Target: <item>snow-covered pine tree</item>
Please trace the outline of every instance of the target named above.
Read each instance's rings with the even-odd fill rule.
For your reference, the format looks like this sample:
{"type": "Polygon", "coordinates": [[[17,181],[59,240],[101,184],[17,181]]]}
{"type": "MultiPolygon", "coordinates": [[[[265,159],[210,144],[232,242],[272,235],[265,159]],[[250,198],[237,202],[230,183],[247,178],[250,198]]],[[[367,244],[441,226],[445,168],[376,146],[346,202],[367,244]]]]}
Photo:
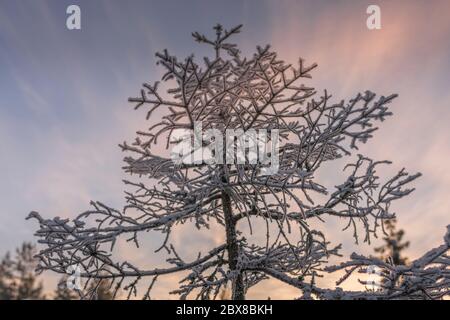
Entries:
{"type": "MultiPolygon", "coordinates": [[[[430,297],[439,298],[449,290],[448,256],[449,234],[445,239],[444,245],[431,251],[408,268],[394,267],[376,259],[353,255],[352,260],[337,266],[324,268],[330,257],[338,254],[339,246],[331,246],[324,234],[311,227],[311,221],[322,221],[327,215],[346,219],[358,240],[358,224],[363,231],[363,240],[368,241],[378,231],[383,220],[395,218],[390,206],[394,201],[411,193],[413,189],[407,186],[420,175],[410,175],[404,170],[382,182],[376,171],[389,161],[374,161],[360,154],[346,166],[347,178],[332,189],[324,187],[317,178],[323,164],[343,157],[351,158],[359,144],[367,142],[376,130],[376,124],[393,114],[388,107],[397,95],[379,96],[367,90],[346,101],[333,102],[327,91],[320,94],[306,83],[317,64],[307,65],[302,58],[295,64],[285,63],[269,46],[257,48],[253,56],[245,57],[231,40],[241,30],[241,26],[226,30],[218,24],[211,38],[196,32],[192,34],[196,41],[211,48],[211,55],[198,62],[193,55],[181,60],[165,50],[156,54],[159,64],[164,70],[163,83],[144,84],[137,97],[129,99],[137,109],[147,108],[147,120],[161,119],[147,130],[138,131],[135,142],[121,144],[122,150],[131,154],[125,158],[125,171],[141,178],[125,181],[127,205],[120,211],[98,202],[92,202],[92,208],[72,220],[59,218],[45,219],[33,211],[29,217],[39,220],[40,228],[36,234],[45,247],[40,253],[40,269],[64,273],[69,266],[79,265],[82,277],[110,280],[133,295],[145,285],[143,296],[148,299],[156,281],[166,275],[181,272],[185,275],[179,286],[171,292],[183,298],[214,299],[226,286],[231,287],[233,299],[243,299],[250,288],[269,277],[298,288],[300,297],[325,299],[430,297]],[[266,132],[268,143],[276,144],[271,132],[278,132],[279,140],[277,171],[266,175],[263,170],[269,164],[258,161],[215,163],[208,161],[178,162],[163,153],[160,149],[173,147],[178,131],[194,132],[195,140],[213,130],[225,137],[227,129],[266,132]],[[329,289],[318,288],[315,279],[321,273],[346,269],[344,280],[355,270],[362,270],[372,264],[389,269],[391,275],[411,277],[408,287],[394,287],[381,293],[371,292],[346,292],[339,288],[329,289]],[[161,247],[167,250],[169,267],[140,266],[113,260],[110,255],[117,240],[124,236],[138,247],[141,236],[149,231],[158,232],[166,235],[161,247]],[[213,223],[221,226],[223,243],[190,261],[185,261],[171,242],[171,235],[182,224],[190,224],[194,230],[210,228],[213,223]],[[263,236],[265,240],[252,242],[252,235],[263,236]],[[195,124],[201,123],[201,131],[195,133],[195,124]],[[428,272],[429,265],[434,265],[432,275],[428,272]]],[[[235,146],[223,141],[208,139],[201,141],[199,148],[211,148],[222,160],[235,146]]]]}

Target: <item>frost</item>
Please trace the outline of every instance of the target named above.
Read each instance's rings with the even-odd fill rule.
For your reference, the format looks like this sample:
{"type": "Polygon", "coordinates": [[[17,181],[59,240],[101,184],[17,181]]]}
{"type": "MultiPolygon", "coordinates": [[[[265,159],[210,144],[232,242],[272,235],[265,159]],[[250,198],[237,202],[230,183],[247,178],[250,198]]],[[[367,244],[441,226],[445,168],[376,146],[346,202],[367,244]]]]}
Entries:
{"type": "Polygon", "coordinates": [[[41,269],[64,274],[69,266],[78,265],[82,268],[81,276],[88,279],[109,279],[117,291],[126,290],[129,296],[137,294],[138,285],[147,279],[144,298],[150,299],[152,289],[159,278],[172,273],[184,272],[184,277],[173,293],[183,298],[216,299],[223,289],[231,287],[233,299],[243,299],[251,287],[270,277],[298,288],[302,299],[355,299],[440,298],[449,292],[449,233],[445,239],[445,244],[432,250],[408,267],[390,265],[380,260],[353,254],[350,261],[324,270],[330,257],[339,255],[340,245],[331,245],[324,235],[310,227],[310,220],[323,220],[323,216],[335,216],[346,220],[354,235],[355,241],[359,241],[358,224],[363,228],[363,241],[369,242],[383,220],[395,217],[391,209],[392,202],[409,194],[414,190],[408,187],[420,174],[409,175],[404,169],[389,179],[381,180],[376,171],[391,162],[372,160],[360,154],[345,167],[346,179],[331,190],[323,186],[317,178],[323,163],[347,156],[372,137],[377,129],[376,124],[392,115],[388,105],[396,98],[395,94],[377,97],[375,93],[366,91],[347,101],[334,103],[326,90],[321,94],[306,84],[317,64],[307,65],[301,58],[295,66],[282,61],[270,47],[258,47],[253,57],[243,57],[235,44],[229,42],[230,38],[241,31],[241,25],[229,30],[217,25],[213,39],[196,32],[192,34],[196,41],[212,47],[214,55],[197,62],[192,55],[181,61],[166,50],[155,54],[163,70],[162,83],[144,84],[136,97],[128,99],[138,109],[147,108],[147,118],[158,115],[162,120],[146,130],[138,132],[134,142],[120,144],[121,149],[126,153],[124,171],[140,177],[140,181],[125,180],[127,205],[119,211],[99,202],[91,202],[92,208],[72,220],[57,218],[46,220],[34,211],[27,217],[38,220],[40,227],[35,234],[44,247],[38,255],[41,269]],[[278,129],[281,139],[279,171],[271,176],[261,176],[262,164],[213,164],[202,162],[191,164],[176,164],[161,154],[161,147],[171,148],[171,136],[177,130],[193,130],[195,121],[201,121],[205,130],[214,129],[224,133],[226,129],[278,129]],[[131,245],[140,246],[138,235],[149,231],[159,232],[166,236],[159,249],[168,252],[167,266],[163,268],[146,268],[126,262],[116,262],[112,254],[118,238],[125,237],[131,245]],[[187,223],[199,229],[208,229],[213,222],[223,226],[223,243],[189,261],[183,260],[171,242],[170,236],[175,226],[187,223]],[[338,285],[368,265],[376,265],[386,271],[386,287],[380,292],[347,292],[340,288],[324,289],[316,287],[316,277],[344,269],[346,273],[338,285]],[[265,244],[251,243],[240,230],[242,223],[248,224],[252,232],[265,234],[265,244]],[[266,221],[266,229],[252,230],[255,216],[266,221]],[[288,236],[293,229],[301,231],[294,242],[288,236]],[[169,88],[165,93],[161,91],[164,86],[169,88]]]}

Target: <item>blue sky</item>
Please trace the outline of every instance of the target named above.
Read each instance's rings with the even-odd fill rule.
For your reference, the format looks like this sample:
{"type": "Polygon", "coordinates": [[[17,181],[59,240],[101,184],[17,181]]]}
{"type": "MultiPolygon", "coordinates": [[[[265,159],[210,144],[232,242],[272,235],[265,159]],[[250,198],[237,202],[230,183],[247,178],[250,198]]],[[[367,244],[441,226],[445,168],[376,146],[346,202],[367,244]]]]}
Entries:
{"type": "MultiPolygon", "coordinates": [[[[19,245],[21,241],[31,238],[36,225],[24,220],[29,211],[35,210],[46,216],[72,216],[88,208],[89,200],[100,200],[118,208],[123,203],[121,162],[122,156],[117,144],[133,137],[134,131],[147,127],[143,112],[134,112],[126,99],[135,95],[143,81],[156,81],[161,74],[155,64],[154,52],[166,48],[182,57],[194,52],[199,57],[207,53],[190,38],[191,31],[209,32],[218,21],[228,27],[243,23],[245,29],[236,41],[248,54],[257,45],[271,43],[285,60],[293,62],[300,56],[319,64],[312,83],[319,89],[328,88],[337,99],[349,98],[355,93],[369,89],[382,94],[399,93],[394,109],[394,117],[388,120],[370,143],[361,150],[374,158],[394,160],[394,170],[405,166],[411,171],[421,171],[424,175],[412,196],[398,205],[399,220],[412,241],[411,255],[416,255],[431,246],[438,244],[450,219],[450,174],[448,170],[450,131],[450,94],[448,89],[450,73],[450,25],[448,1],[433,1],[431,6],[422,1],[377,1],[382,11],[382,30],[370,31],[365,27],[367,1],[126,1],[0,0],[0,243],[0,254],[19,245]],[[66,9],[71,3],[81,6],[82,30],[66,30],[66,9]]],[[[343,233],[334,231],[340,222],[332,222],[330,228],[335,240],[347,244],[346,252],[353,251],[351,232],[343,233]]],[[[337,167],[325,169],[324,179],[332,183],[337,167]]]]}

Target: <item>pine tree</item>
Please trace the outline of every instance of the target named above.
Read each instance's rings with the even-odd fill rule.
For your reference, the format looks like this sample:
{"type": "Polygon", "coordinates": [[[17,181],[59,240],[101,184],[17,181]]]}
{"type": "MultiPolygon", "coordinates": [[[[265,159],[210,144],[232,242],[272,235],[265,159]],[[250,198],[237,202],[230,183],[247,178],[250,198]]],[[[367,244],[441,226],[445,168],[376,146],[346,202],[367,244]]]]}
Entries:
{"type": "Polygon", "coordinates": [[[394,265],[406,265],[408,261],[407,257],[403,256],[403,251],[409,247],[410,243],[409,241],[402,241],[405,233],[401,228],[398,232],[396,228],[397,220],[395,219],[384,221],[384,227],[387,234],[383,239],[384,243],[383,245],[374,249],[375,252],[379,254],[379,258],[388,261],[394,265]]]}
{"type": "Polygon", "coordinates": [[[114,298],[114,293],[111,287],[111,282],[107,280],[94,280],[89,286],[89,287],[86,291],[85,297],[86,297],[92,300],[113,300],[114,298]]]}
{"type": "Polygon", "coordinates": [[[60,280],[54,292],[53,299],[56,300],[78,300],[80,299],[80,295],[73,289],[68,288],[67,285],[67,276],[63,276],[60,280]]]}
{"type": "Polygon", "coordinates": [[[10,254],[8,251],[0,263],[0,300],[14,300],[14,289],[12,285],[13,273],[12,275],[13,263],[11,259],[10,254]]]}
{"type": "Polygon", "coordinates": [[[45,299],[42,283],[38,281],[35,271],[37,264],[37,262],[34,257],[36,250],[34,246],[30,243],[23,243],[21,247],[16,250],[16,257],[13,259],[8,251],[0,263],[0,300],[21,300],[30,299],[32,300],[45,299]]]}
{"type": "MultiPolygon", "coordinates": [[[[244,57],[236,44],[229,41],[242,30],[240,26],[227,30],[217,24],[211,37],[193,32],[194,40],[211,48],[209,56],[199,60],[192,55],[182,60],[165,50],[156,54],[158,63],[163,69],[162,82],[145,83],[136,96],[129,99],[136,109],[146,109],[147,119],[152,122],[150,128],[138,131],[134,142],[119,145],[126,154],[124,170],[134,177],[125,180],[127,206],[118,210],[99,202],[92,202],[92,207],[72,220],[59,218],[45,219],[37,212],[31,212],[29,217],[37,220],[40,226],[36,234],[47,248],[40,253],[41,268],[63,274],[66,267],[78,264],[84,277],[111,281],[128,292],[128,297],[144,286],[147,299],[155,281],[167,275],[184,272],[182,282],[171,292],[183,298],[216,299],[224,287],[231,288],[232,300],[244,299],[249,289],[270,277],[297,288],[302,298],[343,299],[416,297],[426,290],[428,296],[437,298],[449,291],[448,273],[434,272],[431,276],[427,269],[431,264],[449,264],[444,258],[450,244],[450,236],[446,235],[444,244],[417,261],[412,269],[389,267],[395,278],[405,274],[412,282],[403,282],[392,291],[379,293],[349,292],[318,287],[315,280],[320,273],[347,270],[343,282],[355,271],[373,264],[386,268],[385,262],[354,254],[349,261],[336,266],[323,267],[331,256],[339,255],[340,244],[332,245],[312,221],[326,222],[328,216],[342,218],[353,231],[355,242],[362,238],[368,243],[377,231],[381,221],[395,218],[391,203],[410,194],[415,189],[408,187],[420,174],[408,174],[403,168],[394,176],[383,180],[378,174],[379,168],[391,162],[373,160],[353,151],[373,136],[379,123],[392,115],[390,104],[398,95],[378,96],[368,90],[346,100],[334,99],[325,89],[321,95],[308,82],[316,63],[308,65],[300,58],[296,64],[284,62],[269,46],[256,48],[254,55],[244,57]],[[163,233],[162,247],[168,255],[166,266],[134,265],[127,260],[119,262],[113,252],[118,239],[125,239],[145,252],[150,252],[140,244],[148,232],[163,233]],[[189,225],[191,232],[209,231],[221,243],[199,253],[193,260],[185,260],[174,245],[171,235],[181,225],[189,225]],[[346,178],[331,185],[321,180],[322,165],[353,154],[345,166],[346,178]],[[193,140],[194,148],[186,151],[174,147],[193,140]],[[202,152],[205,158],[195,157],[202,152]]],[[[189,243],[180,243],[190,250],[189,243]]]]}
{"type": "Polygon", "coordinates": [[[78,300],[82,299],[97,300],[114,300],[114,293],[113,289],[111,285],[111,281],[105,280],[92,279],[85,284],[80,283],[81,287],[79,290],[69,288],[67,285],[68,276],[63,276],[60,281],[54,293],[54,300],[78,300]]]}

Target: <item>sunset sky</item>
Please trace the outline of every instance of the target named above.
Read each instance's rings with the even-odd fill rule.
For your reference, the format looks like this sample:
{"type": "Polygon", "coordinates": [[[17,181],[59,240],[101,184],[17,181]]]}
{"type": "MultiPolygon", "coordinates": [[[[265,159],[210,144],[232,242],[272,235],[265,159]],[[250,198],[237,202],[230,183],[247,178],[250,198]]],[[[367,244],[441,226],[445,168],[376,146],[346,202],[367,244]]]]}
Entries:
{"type": "MultiPolygon", "coordinates": [[[[160,79],[161,71],[155,64],[154,52],[166,48],[181,58],[194,52],[198,58],[208,53],[191,39],[191,31],[212,34],[211,27],[220,22],[227,28],[243,23],[243,32],[235,38],[243,52],[250,55],[257,45],[271,44],[282,59],[295,63],[300,56],[310,63],[316,62],[319,66],[313,73],[312,84],[319,92],[326,88],[337,101],[351,98],[368,89],[381,95],[400,94],[392,106],[393,116],[380,125],[380,130],[359,152],[378,160],[390,159],[394,163],[386,172],[386,176],[404,167],[411,172],[421,172],[424,176],[414,183],[417,191],[395,205],[400,227],[404,229],[411,245],[407,253],[413,258],[441,243],[446,225],[450,223],[450,124],[450,1],[316,1],[259,0],[247,1],[130,1],[0,0],[0,256],[26,240],[32,240],[37,224],[23,220],[32,209],[47,217],[72,217],[88,208],[90,200],[99,200],[119,209],[124,204],[121,166],[123,155],[117,145],[125,140],[132,140],[135,130],[146,129],[145,112],[136,112],[127,101],[128,97],[135,96],[143,82],[152,82],[160,79]],[[75,3],[81,7],[81,30],[66,30],[66,7],[75,3]],[[366,7],[375,3],[381,7],[381,30],[368,30],[366,26],[366,7]]],[[[351,231],[342,231],[344,221],[331,221],[323,227],[335,244],[343,242],[345,257],[354,251],[369,253],[380,242],[355,246],[351,231]]],[[[202,244],[217,241],[211,234],[197,235],[181,230],[175,240],[181,244],[188,239],[190,246],[184,253],[195,255],[202,244]]],[[[295,297],[296,291],[271,282],[251,294],[252,298],[266,298],[270,289],[274,297],[295,297]]],[[[332,186],[339,183],[343,162],[338,162],[335,166],[323,169],[322,178],[332,186]]],[[[124,249],[123,255],[131,255],[140,262],[150,264],[157,259],[148,253],[124,249]]],[[[167,297],[167,288],[174,286],[173,279],[167,279],[157,288],[159,297],[167,297]]],[[[55,283],[53,275],[45,275],[50,283],[55,283]]]]}

